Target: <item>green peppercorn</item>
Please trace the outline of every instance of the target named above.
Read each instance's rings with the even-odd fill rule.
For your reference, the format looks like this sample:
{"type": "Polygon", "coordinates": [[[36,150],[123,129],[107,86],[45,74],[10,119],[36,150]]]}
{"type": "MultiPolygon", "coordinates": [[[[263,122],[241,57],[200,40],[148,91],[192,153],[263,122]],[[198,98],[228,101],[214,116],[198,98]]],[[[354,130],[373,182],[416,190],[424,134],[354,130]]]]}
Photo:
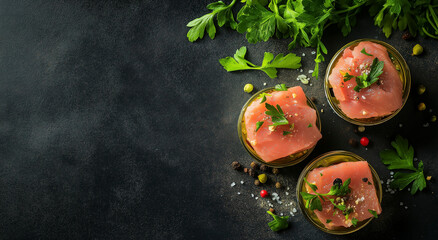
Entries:
{"type": "Polygon", "coordinates": [[[267,182],[267,178],[266,174],[262,174],[258,175],[258,180],[262,183],[266,183],[267,182]]]}
{"type": "Polygon", "coordinates": [[[421,45],[417,44],[413,47],[413,51],[412,55],[414,56],[419,55],[423,52],[423,47],[421,45]]]}
{"type": "Polygon", "coordinates": [[[418,110],[420,111],[424,111],[426,109],[426,105],[424,103],[420,103],[418,106],[418,110]]]}
{"type": "Polygon", "coordinates": [[[359,126],[358,129],[359,132],[364,132],[365,131],[365,127],[363,126],[359,126]]]}
{"type": "Polygon", "coordinates": [[[431,115],[430,121],[432,122],[436,122],[437,118],[434,114],[432,117],[431,115]]]}
{"type": "Polygon", "coordinates": [[[251,93],[253,90],[253,85],[251,84],[246,84],[244,87],[244,92],[249,93],[251,93]]]}
{"type": "Polygon", "coordinates": [[[419,85],[419,86],[417,91],[419,95],[421,95],[426,91],[426,87],[423,85],[419,85]]]}

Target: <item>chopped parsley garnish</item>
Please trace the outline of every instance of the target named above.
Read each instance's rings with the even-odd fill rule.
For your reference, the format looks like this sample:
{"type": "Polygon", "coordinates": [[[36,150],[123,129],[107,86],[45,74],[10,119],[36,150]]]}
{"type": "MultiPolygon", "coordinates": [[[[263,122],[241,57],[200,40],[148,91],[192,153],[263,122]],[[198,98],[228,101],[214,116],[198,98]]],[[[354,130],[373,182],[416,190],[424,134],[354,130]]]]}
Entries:
{"type": "Polygon", "coordinates": [[[307,126],[308,128],[312,127],[312,125],[311,123],[307,126]]]}
{"type": "Polygon", "coordinates": [[[275,86],[275,90],[278,91],[287,91],[288,90],[285,84],[279,84],[275,86]]]}
{"type": "Polygon", "coordinates": [[[320,176],[323,176],[322,172],[321,174],[320,172],[320,176]]]}
{"type": "Polygon", "coordinates": [[[277,108],[267,103],[265,103],[266,109],[269,111],[265,111],[265,114],[271,116],[271,119],[273,123],[271,126],[288,125],[289,123],[287,119],[286,119],[282,110],[280,106],[277,103],[277,108]]]}
{"type": "Polygon", "coordinates": [[[242,70],[260,70],[264,72],[271,78],[277,78],[277,68],[297,69],[297,68],[301,67],[301,58],[292,53],[290,53],[285,56],[283,54],[279,54],[274,58],[274,54],[267,52],[264,53],[264,57],[261,66],[256,65],[245,59],[247,48],[244,46],[237,50],[233,57],[229,57],[223,58],[219,60],[220,63],[228,72],[242,70]]]}
{"type": "Polygon", "coordinates": [[[316,209],[320,211],[322,211],[322,207],[321,200],[325,201],[328,200],[337,208],[342,211],[345,211],[345,205],[337,204],[336,204],[334,200],[330,198],[327,198],[327,196],[344,196],[350,193],[351,189],[350,191],[349,185],[351,181],[351,179],[350,178],[346,180],[343,184],[334,184],[331,188],[329,192],[324,194],[317,193],[316,190],[318,189],[316,185],[314,184],[309,183],[305,177],[304,180],[308,186],[312,189],[315,194],[313,194],[305,192],[300,192],[300,194],[305,201],[306,199],[306,205],[305,203],[306,208],[309,208],[312,212],[316,209]]]}
{"type": "Polygon", "coordinates": [[[390,187],[401,190],[408,186],[412,181],[411,194],[414,195],[418,190],[422,191],[426,186],[426,181],[424,177],[423,170],[424,166],[422,161],[419,162],[417,167],[415,167],[413,161],[414,155],[414,151],[413,146],[409,145],[408,140],[398,135],[395,140],[391,142],[391,144],[395,150],[390,149],[386,149],[380,152],[380,156],[381,160],[390,170],[397,169],[402,169],[414,171],[409,173],[403,172],[396,172],[394,176],[394,181],[390,183],[390,187]]]}
{"type": "Polygon", "coordinates": [[[256,98],[258,99],[262,98],[261,102],[260,103],[260,104],[265,102],[267,100],[266,96],[271,96],[271,95],[266,93],[262,93],[256,98]]]}
{"type": "Polygon", "coordinates": [[[362,53],[368,56],[373,56],[373,55],[366,52],[366,51],[364,47],[361,51],[361,53],[362,53]]]}
{"type": "Polygon", "coordinates": [[[292,132],[287,131],[283,131],[283,136],[285,136],[292,133],[292,132]]]}
{"type": "Polygon", "coordinates": [[[327,225],[329,223],[333,221],[329,219],[328,219],[326,221],[327,225]]]}
{"type": "Polygon", "coordinates": [[[264,121],[258,121],[256,124],[256,133],[264,123],[264,121]]]}
{"type": "Polygon", "coordinates": [[[378,58],[374,58],[374,59],[371,66],[370,71],[368,74],[364,72],[361,76],[357,76],[356,79],[357,87],[356,85],[354,89],[356,92],[360,92],[361,89],[366,88],[370,86],[374,83],[378,81],[380,79],[378,78],[383,72],[384,62],[379,60],[378,58]]]}
{"type": "Polygon", "coordinates": [[[353,226],[355,226],[356,228],[358,221],[358,219],[354,218],[352,218],[352,222],[353,226]]]}
{"type": "Polygon", "coordinates": [[[269,211],[266,212],[272,216],[274,220],[268,223],[268,225],[272,231],[276,231],[275,232],[280,230],[285,229],[288,227],[288,223],[287,219],[290,217],[288,216],[281,217],[276,215],[269,211]]]}
{"type": "Polygon", "coordinates": [[[350,80],[354,77],[356,76],[352,75],[351,76],[348,72],[345,72],[344,76],[343,74],[343,81],[345,82],[350,80]]]}
{"type": "Polygon", "coordinates": [[[373,218],[378,218],[377,212],[373,210],[369,209],[367,210],[375,217],[373,218]]]}

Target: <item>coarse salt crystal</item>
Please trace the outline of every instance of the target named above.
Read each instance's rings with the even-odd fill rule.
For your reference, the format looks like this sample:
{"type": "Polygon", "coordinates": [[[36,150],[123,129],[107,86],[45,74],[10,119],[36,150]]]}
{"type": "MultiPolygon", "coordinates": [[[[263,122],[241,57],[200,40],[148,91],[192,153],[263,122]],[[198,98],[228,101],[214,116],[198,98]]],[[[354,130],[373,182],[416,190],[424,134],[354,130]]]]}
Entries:
{"type": "Polygon", "coordinates": [[[259,197],[255,197],[256,201],[259,197]]]}
{"type": "Polygon", "coordinates": [[[408,209],[408,206],[405,206],[405,209],[408,209]]]}
{"type": "Polygon", "coordinates": [[[288,190],[291,188],[287,187],[287,191],[288,190]]]}
{"type": "Polygon", "coordinates": [[[311,54],[316,54],[316,52],[314,51],[312,51],[311,54]]]}
{"type": "Polygon", "coordinates": [[[303,69],[300,69],[300,72],[303,72],[303,69]]]}
{"type": "Polygon", "coordinates": [[[268,84],[266,82],[262,84],[265,86],[268,84]]]}
{"type": "Polygon", "coordinates": [[[244,184],[244,181],[242,181],[239,183],[244,184]]]}
{"type": "Polygon", "coordinates": [[[254,198],[255,195],[254,194],[250,194],[252,195],[250,196],[254,198]]]}
{"type": "Polygon", "coordinates": [[[298,209],[294,208],[291,210],[295,213],[298,211],[296,210],[298,209]]]}
{"type": "Polygon", "coordinates": [[[240,195],[240,192],[237,192],[238,195],[240,195]]]}
{"type": "Polygon", "coordinates": [[[289,192],[285,192],[286,195],[289,195],[289,192]]]}
{"type": "Polygon", "coordinates": [[[313,70],[309,70],[308,73],[310,74],[314,72],[313,70]]]}
{"type": "Polygon", "coordinates": [[[237,184],[234,182],[233,182],[231,183],[231,187],[233,187],[237,184]]]}
{"type": "Polygon", "coordinates": [[[395,173],[392,171],[391,170],[390,175],[393,175],[395,173]]]}
{"type": "Polygon", "coordinates": [[[403,206],[403,202],[400,202],[400,206],[403,206]]]}

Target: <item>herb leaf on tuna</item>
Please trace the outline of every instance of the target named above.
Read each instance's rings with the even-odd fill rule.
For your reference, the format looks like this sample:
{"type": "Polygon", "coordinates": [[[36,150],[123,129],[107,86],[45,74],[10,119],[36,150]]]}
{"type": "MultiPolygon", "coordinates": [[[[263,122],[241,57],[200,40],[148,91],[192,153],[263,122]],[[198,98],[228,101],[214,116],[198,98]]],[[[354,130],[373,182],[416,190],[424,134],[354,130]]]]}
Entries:
{"type": "Polygon", "coordinates": [[[379,60],[378,58],[374,58],[374,59],[371,66],[370,71],[367,75],[367,73],[362,73],[362,75],[356,77],[356,81],[357,85],[354,89],[358,93],[361,89],[366,88],[370,86],[374,83],[379,80],[379,76],[383,73],[384,62],[379,60]]]}
{"type": "Polygon", "coordinates": [[[256,124],[256,133],[264,123],[264,121],[258,121],[256,124]]]}
{"type": "Polygon", "coordinates": [[[361,53],[362,53],[368,56],[373,56],[373,55],[366,52],[366,51],[364,47],[361,51],[361,53]]]}
{"type": "Polygon", "coordinates": [[[287,91],[288,90],[286,86],[284,85],[286,84],[279,84],[275,86],[275,90],[278,91],[287,91]]]}
{"type": "Polygon", "coordinates": [[[265,111],[265,114],[271,116],[271,119],[273,123],[271,126],[288,125],[289,123],[287,119],[286,119],[282,110],[280,106],[277,103],[277,108],[267,103],[265,103],[265,106],[268,111],[265,111]]]}

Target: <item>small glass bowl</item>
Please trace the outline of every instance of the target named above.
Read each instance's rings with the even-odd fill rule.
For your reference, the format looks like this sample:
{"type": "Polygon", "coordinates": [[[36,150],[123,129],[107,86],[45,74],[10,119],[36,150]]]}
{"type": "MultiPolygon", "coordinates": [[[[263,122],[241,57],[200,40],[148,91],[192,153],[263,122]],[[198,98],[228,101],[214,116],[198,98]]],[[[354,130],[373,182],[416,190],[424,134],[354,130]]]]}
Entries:
{"type": "MultiPolygon", "coordinates": [[[[358,222],[357,226],[352,226],[347,228],[343,227],[339,227],[335,229],[327,229],[324,225],[318,218],[314,212],[310,210],[305,207],[305,202],[301,196],[299,192],[307,192],[305,185],[304,179],[313,169],[321,167],[325,167],[337,164],[343,162],[347,162],[366,161],[358,155],[347,151],[338,150],[334,151],[328,152],[318,157],[311,162],[304,168],[299,177],[297,186],[296,190],[297,200],[301,211],[307,220],[308,220],[319,229],[330,234],[341,235],[349,234],[355,232],[364,227],[371,222],[373,218],[358,222]]],[[[376,191],[377,197],[381,204],[382,198],[382,188],[380,179],[377,173],[370,164],[369,164],[374,184],[376,191]]]]}
{"type": "Polygon", "coordinates": [[[411,86],[411,77],[409,68],[406,62],[400,53],[393,47],[385,42],[373,39],[358,39],[347,44],[340,49],[332,58],[327,68],[324,81],[324,87],[326,96],[329,103],[331,107],[335,112],[339,116],[343,119],[350,123],[362,126],[371,126],[380,124],[389,120],[399,113],[407,101],[409,94],[411,86]],[[347,116],[338,106],[339,102],[336,98],[332,89],[332,87],[329,81],[329,77],[333,69],[346,48],[352,48],[356,46],[362,41],[368,41],[382,45],[386,48],[391,59],[398,72],[400,78],[402,82],[403,88],[403,95],[402,93],[403,102],[402,106],[391,114],[386,116],[361,119],[354,119],[347,116]]]}
{"type": "MultiPolygon", "coordinates": [[[[313,150],[315,148],[316,144],[312,147],[301,152],[297,153],[275,160],[271,162],[265,162],[255,151],[247,140],[246,128],[244,119],[244,115],[247,108],[254,100],[256,100],[261,93],[269,93],[275,91],[275,87],[271,87],[262,90],[254,94],[244,105],[239,115],[237,128],[240,141],[249,154],[256,160],[261,163],[268,166],[276,168],[282,168],[291,166],[295,165],[299,163],[308,157],[313,150]]],[[[318,110],[313,102],[307,97],[307,105],[314,109],[315,109],[317,117],[316,124],[317,128],[321,131],[321,121],[320,116],[318,110]]]]}

